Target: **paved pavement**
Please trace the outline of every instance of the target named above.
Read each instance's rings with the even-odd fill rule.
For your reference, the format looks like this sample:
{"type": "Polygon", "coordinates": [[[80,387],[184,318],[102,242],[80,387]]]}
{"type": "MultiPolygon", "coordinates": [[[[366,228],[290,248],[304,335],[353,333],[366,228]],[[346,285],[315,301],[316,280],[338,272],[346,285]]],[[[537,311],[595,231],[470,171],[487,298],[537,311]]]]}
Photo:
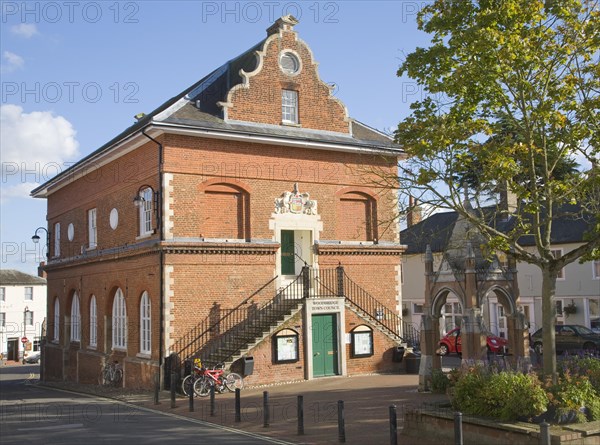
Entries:
{"type": "Polygon", "coordinates": [[[274,438],[278,440],[301,444],[330,444],[339,443],[338,423],[338,400],[344,401],[345,435],[347,444],[390,444],[389,419],[389,405],[396,405],[400,438],[399,443],[409,443],[402,440],[401,433],[404,412],[419,407],[445,405],[448,398],[442,394],[421,393],[417,391],[418,375],[392,374],[323,378],[295,383],[242,389],[241,394],[241,422],[235,422],[235,397],[233,393],[215,394],[215,415],[211,416],[210,398],[194,398],[194,412],[189,412],[189,399],[179,396],[176,401],[176,407],[172,408],[168,392],[161,391],[159,405],[154,404],[153,393],[64,382],[51,385],[72,391],[89,393],[114,398],[138,406],[178,416],[189,417],[227,427],[274,438]],[[302,395],[304,400],[304,435],[298,435],[297,412],[297,395],[302,395]],[[264,426],[263,400],[265,391],[269,392],[269,427],[264,426]]]}

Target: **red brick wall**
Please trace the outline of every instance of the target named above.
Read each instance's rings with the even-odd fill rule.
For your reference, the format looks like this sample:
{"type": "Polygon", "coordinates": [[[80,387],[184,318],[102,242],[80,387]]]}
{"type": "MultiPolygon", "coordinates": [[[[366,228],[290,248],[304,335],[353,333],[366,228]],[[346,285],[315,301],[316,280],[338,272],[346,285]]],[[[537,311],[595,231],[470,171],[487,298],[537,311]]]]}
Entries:
{"type": "MultiPolygon", "coordinates": [[[[78,179],[68,186],[54,192],[48,200],[48,220],[50,231],[50,258],[54,257],[54,223],[61,222],[61,259],[81,254],[81,246],[88,247],[88,221],[87,210],[97,208],[97,251],[134,242],[139,233],[139,209],[134,206],[133,199],[142,184],[150,185],[156,191],[158,187],[158,148],[152,141],[136,150],[104,166],[97,168],[93,165],[86,169],[84,176],[74,175],[78,179]],[[109,225],[109,214],[114,207],[119,212],[119,223],[114,231],[109,225]],[[68,241],[67,230],[69,223],[74,225],[74,241],[68,241]]],[[[156,228],[156,222],[153,214],[153,223],[156,228]]]]}
{"type": "Polygon", "coordinates": [[[305,128],[349,133],[349,127],[345,107],[331,95],[329,87],[319,79],[316,63],[312,59],[311,51],[305,44],[297,39],[295,32],[284,32],[281,38],[279,34],[271,36],[263,47],[264,53],[261,67],[257,73],[249,78],[249,88],[235,88],[230,91],[230,100],[233,106],[228,109],[228,119],[270,124],[281,125],[282,121],[281,104],[281,91],[284,89],[298,91],[298,103],[299,124],[305,128]],[[302,68],[299,74],[291,76],[284,73],[279,66],[279,57],[283,49],[294,50],[300,59],[302,68]]]}

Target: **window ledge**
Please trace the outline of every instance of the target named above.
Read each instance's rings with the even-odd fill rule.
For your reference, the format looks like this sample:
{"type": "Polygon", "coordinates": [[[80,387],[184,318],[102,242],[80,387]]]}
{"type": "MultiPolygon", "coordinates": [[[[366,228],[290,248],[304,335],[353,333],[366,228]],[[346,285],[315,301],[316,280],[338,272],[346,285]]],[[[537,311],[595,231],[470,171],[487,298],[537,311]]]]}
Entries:
{"type": "Polygon", "coordinates": [[[139,352],[141,353],[137,353],[136,356],[137,358],[146,359],[151,359],[151,354],[149,353],[145,353],[139,352]]]}
{"type": "Polygon", "coordinates": [[[115,346],[113,344],[112,349],[113,351],[120,352],[127,352],[127,347],[115,346]]]}
{"type": "Polygon", "coordinates": [[[97,349],[97,345],[88,345],[87,349],[90,350],[92,350],[96,351],[97,349]]]}
{"type": "Polygon", "coordinates": [[[154,232],[148,232],[135,237],[136,241],[149,238],[153,235],[154,235],[154,232]]]}
{"type": "Polygon", "coordinates": [[[301,124],[289,121],[283,121],[282,120],[281,125],[286,126],[301,128],[302,127],[301,124]]]}

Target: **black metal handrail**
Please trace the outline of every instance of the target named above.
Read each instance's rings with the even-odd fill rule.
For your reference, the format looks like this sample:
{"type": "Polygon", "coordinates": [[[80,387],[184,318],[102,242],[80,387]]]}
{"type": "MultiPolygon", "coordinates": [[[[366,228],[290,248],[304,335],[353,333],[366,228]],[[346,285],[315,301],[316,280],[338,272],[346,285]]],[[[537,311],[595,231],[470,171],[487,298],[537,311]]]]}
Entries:
{"type": "Polygon", "coordinates": [[[342,289],[338,290],[338,294],[343,294],[347,301],[353,305],[379,325],[384,327],[401,340],[413,347],[418,347],[419,341],[418,331],[408,325],[404,324],[402,319],[396,312],[377,300],[369,293],[356,283],[343,271],[337,272],[343,276],[339,279],[342,289]]]}
{"type": "Polygon", "coordinates": [[[278,278],[277,276],[270,280],[253,293],[234,308],[227,311],[225,315],[221,316],[215,321],[214,316],[210,315],[205,319],[199,323],[181,338],[179,340],[174,348],[179,357],[185,358],[189,358],[202,348],[211,340],[222,333],[239,324],[247,315],[247,311],[252,310],[251,306],[247,306],[250,301],[278,278]]]}

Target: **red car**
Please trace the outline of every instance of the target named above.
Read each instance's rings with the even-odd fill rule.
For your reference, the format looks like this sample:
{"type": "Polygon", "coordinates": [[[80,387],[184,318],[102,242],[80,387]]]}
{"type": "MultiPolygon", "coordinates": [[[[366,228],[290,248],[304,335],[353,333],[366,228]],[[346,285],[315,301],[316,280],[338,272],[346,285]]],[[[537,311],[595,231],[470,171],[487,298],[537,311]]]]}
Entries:
{"type": "MultiPolygon", "coordinates": [[[[460,328],[455,328],[440,340],[438,353],[441,355],[446,355],[450,353],[456,353],[461,354],[461,343],[460,328]]],[[[487,343],[487,347],[490,352],[497,353],[502,353],[507,349],[508,341],[504,338],[499,337],[492,334],[489,334],[486,339],[487,343]]]]}

